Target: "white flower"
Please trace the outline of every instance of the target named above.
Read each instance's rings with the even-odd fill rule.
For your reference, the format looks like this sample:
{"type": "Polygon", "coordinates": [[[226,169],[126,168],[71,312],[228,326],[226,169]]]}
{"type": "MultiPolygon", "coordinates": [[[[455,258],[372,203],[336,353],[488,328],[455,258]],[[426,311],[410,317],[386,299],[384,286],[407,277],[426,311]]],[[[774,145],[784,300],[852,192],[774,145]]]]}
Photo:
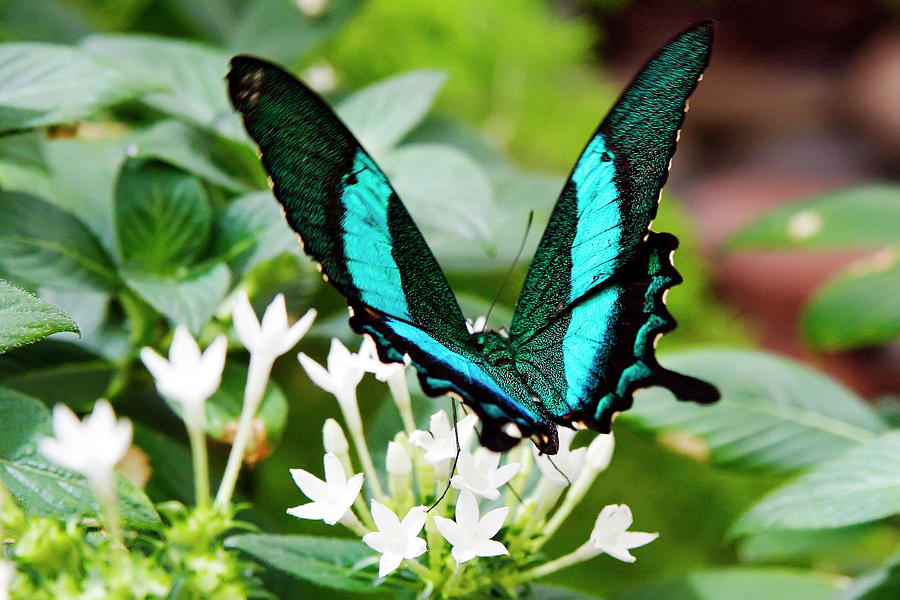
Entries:
{"type": "MultiPolygon", "coordinates": [[[[155,380],[158,391],[164,396],[185,406],[186,420],[196,418],[197,413],[202,415],[202,405],[219,387],[226,354],[226,339],[224,335],[218,336],[202,354],[196,342],[186,327],[180,324],[176,329],[169,351],[168,361],[147,346],[140,351],[141,359],[155,380]]],[[[197,423],[192,420],[191,425],[197,423]]]]}
{"type": "Polygon", "coordinates": [[[310,328],[316,315],[316,310],[310,310],[291,326],[289,326],[284,296],[279,293],[267,307],[261,322],[257,318],[246,292],[242,290],[239,294],[233,309],[233,325],[238,338],[251,354],[260,354],[272,360],[294,347],[310,328]]]}
{"type": "Polygon", "coordinates": [[[0,600],[9,600],[9,590],[16,573],[15,564],[8,560],[0,560],[0,600]]]}
{"type": "Polygon", "coordinates": [[[598,434],[587,447],[586,456],[586,462],[589,468],[598,473],[606,469],[609,465],[611,461],[614,449],[614,437],[612,433],[609,434],[598,434]]]}
{"type": "Polygon", "coordinates": [[[510,509],[509,507],[498,508],[481,517],[475,496],[468,489],[461,492],[456,505],[456,521],[443,517],[435,517],[435,523],[442,536],[453,546],[451,553],[458,563],[466,562],[476,557],[489,557],[509,554],[507,548],[500,542],[492,539],[499,531],[505,521],[510,509]]]}
{"type": "Polygon", "coordinates": [[[338,76],[333,67],[328,63],[324,61],[320,61],[303,70],[302,77],[303,81],[312,89],[320,94],[324,94],[332,91],[337,87],[338,81],[338,76]]]}
{"type": "Polygon", "coordinates": [[[509,482],[521,468],[521,464],[515,463],[507,464],[501,467],[498,465],[502,454],[486,450],[479,452],[477,457],[464,449],[460,454],[458,465],[458,474],[452,477],[450,486],[462,490],[469,490],[475,494],[493,500],[500,498],[498,488],[509,482]]]}
{"type": "Polygon", "coordinates": [[[404,362],[400,363],[383,363],[377,353],[375,342],[367,335],[361,345],[357,356],[357,365],[365,371],[373,374],[380,382],[386,382],[393,376],[404,371],[411,361],[409,355],[404,355],[404,362]]]}
{"type": "Polygon", "coordinates": [[[324,456],[325,481],[302,469],[291,469],[290,472],[296,484],[312,502],[287,509],[287,513],[298,518],[320,520],[332,526],[342,519],[349,510],[359,494],[363,484],[363,473],[355,474],[348,480],[340,460],[333,454],[329,453],[324,456]]]}
{"type": "Polygon", "coordinates": [[[341,456],[349,453],[349,444],[343,430],[338,422],[332,418],[327,418],[323,426],[323,444],[326,452],[341,456]]]}
{"type": "Polygon", "coordinates": [[[386,456],[386,470],[390,475],[403,476],[409,475],[412,470],[412,463],[409,455],[403,445],[393,441],[389,441],[386,456]]]}
{"type": "Polygon", "coordinates": [[[368,533],[363,537],[363,541],[374,550],[382,554],[379,566],[379,577],[383,577],[397,569],[403,560],[415,558],[423,554],[427,548],[425,540],[417,537],[426,522],[427,511],[425,506],[417,506],[410,509],[402,521],[397,516],[392,510],[375,500],[371,500],[371,512],[378,531],[368,533]]]}
{"type": "Polygon", "coordinates": [[[486,316],[483,315],[476,318],[473,322],[466,319],[466,326],[470,334],[472,334],[484,331],[486,323],[486,316]]]}
{"type": "Polygon", "coordinates": [[[56,404],[52,414],[52,424],[55,437],[46,437],[39,440],[39,450],[48,459],[62,466],[81,473],[95,484],[111,481],[114,467],[124,456],[131,444],[133,431],[131,422],[126,419],[117,420],[111,405],[106,400],[100,400],[95,405],[92,413],[82,421],[64,404],[56,404]]]}
{"type": "Polygon", "coordinates": [[[298,359],[311,379],[317,386],[334,395],[341,401],[354,391],[362,378],[364,371],[358,364],[358,357],[350,352],[338,339],[333,338],[327,360],[327,369],[303,353],[298,353],[298,359]]]}
{"type": "Polygon", "coordinates": [[[569,484],[575,481],[585,466],[587,448],[582,447],[571,451],[570,446],[576,433],[574,430],[564,427],[558,427],[559,448],[558,453],[552,456],[540,454],[536,447],[532,448],[534,452],[537,464],[545,477],[557,483],[569,484]]]}
{"type": "MultiPolygon", "coordinates": [[[[446,413],[442,410],[431,416],[429,432],[418,430],[411,433],[409,437],[411,443],[425,450],[425,463],[434,464],[456,457],[457,451],[456,437],[450,424],[446,413]]],[[[464,449],[468,448],[477,419],[476,415],[469,415],[458,421],[456,428],[459,440],[459,448],[464,449]]]]}
{"type": "Polygon", "coordinates": [[[627,531],[633,521],[632,512],[627,505],[606,505],[598,515],[587,546],[592,554],[605,553],[621,561],[628,562],[635,562],[636,558],[629,553],[629,549],[646,545],[658,537],[659,533],[635,532],[627,531]]]}

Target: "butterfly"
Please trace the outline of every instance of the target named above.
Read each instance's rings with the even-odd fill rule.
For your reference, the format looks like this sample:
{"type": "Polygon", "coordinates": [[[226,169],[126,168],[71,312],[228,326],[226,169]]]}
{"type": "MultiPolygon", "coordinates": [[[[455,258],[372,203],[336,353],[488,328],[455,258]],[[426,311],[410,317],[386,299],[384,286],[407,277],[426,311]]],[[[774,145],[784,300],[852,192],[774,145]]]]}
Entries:
{"type": "Polygon", "coordinates": [[[248,132],[258,146],[275,195],[306,253],[316,260],[326,280],[348,300],[351,328],[374,339],[381,361],[402,362],[407,355],[417,371],[423,391],[432,396],[453,393],[478,414],[482,422],[481,443],[491,451],[505,451],[527,437],[546,455],[558,452],[557,425],[609,432],[613,414],[631,407],[636,389],[653,385],[666,387],[680,399],[708,403],[719,399],[718,390],[706,382],[662,368],[655,358],[656,339],[676,326],[664,303],[666,291],[682,280],[671,261],[677,238],[650,230],[690,96],[708,63],[714,25],[702,21],[668,42],[646,63],[593,134],[566,182],[534,255],[508,330],[471,332],[436,258],[385,175],[323,100],[293,76],[267,61],[243,55],[233,58],[228,76],[230,97],[248,132]]]}

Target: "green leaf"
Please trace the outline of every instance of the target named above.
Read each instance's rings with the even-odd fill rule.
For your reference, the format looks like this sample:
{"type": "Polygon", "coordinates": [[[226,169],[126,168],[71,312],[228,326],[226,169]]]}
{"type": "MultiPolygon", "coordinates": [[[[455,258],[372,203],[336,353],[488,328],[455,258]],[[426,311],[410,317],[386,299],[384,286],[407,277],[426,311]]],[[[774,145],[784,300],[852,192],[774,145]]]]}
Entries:
{"type": "Polygon", "coordinates": [[[149,496],[158,501],[168,501],[175,500],[187,504],[194,503],[194,479],[190,449],[162,433],[137,424],[136,423],[134,443],[148,455],[152,468],[151,475],[146,488],[149,496]]]}
{"type": "Polygon", "coordinates": [[[782,562],[804,557],[826,557],[831,560],[835,560],[835,554],[843,548],[849,548],[849,552],[858,547],[874,529],[869,525],[857,525],[841,528],[780,531],[766,531],[745,537],[741,540],[738,552],[741,562],[758,563],[767,563],[782,562]]]}
{"type": "Polygon", "coordinates": [[[543,585],[532,586],[531,593],[524,600],[599,600],[599,596],[594,595],[557,586],[543,585]]]}
{"type": "Polygon", "coordinates": [[[218,218],[215,227],[214,241],[215,255],[222,257],[239,273],[243,273],[260,263],[284,252],[298,253],[300,248],[297,237],[287,224],[279,205],[270,192],[256,192],[233,200],[218,218]]]}
{"type": "Polygon", "coordinates": [[[857,579],[851,587],[831,600],[896,600],[898,590],[900,590],[900,553],[890,559],[887,566],[857,579]]]}
{"type": "Polygon", "coordinates": [[[134,274],[126,276],[126,283],[154,308],[169,319],[174,324],[185,324],[195,335],[211,319],[218,305],[224,298],[229,288],[231,278],[229,269],[222,263],[213,266],[193,271],[183,278],[172,276],[158,276],[147,274],[134,274]]]}
{"type": "MultiPolygon", "coordinates": [[[[51,464],[39,455],[36,446],[38,439],[51,434],[49,411],[38,401],[15,391],[0,388],[0,413],[5,417],[0,423],[0,480],[27,514],[54,516],[65,519],[80,515],[97,516],[98,507],[93,493],[82,476],[51,464]]],[[[158,525],[159,519],[152,505],[143,493],[123,478],[118,479],[119,502],[123,518],[129,525],[140,528],[152,528],[158,525]]]]}
{"type": "Polygon", "coordinates": [[[19,130],[75,120],[92,115],[100,108],[133,98],[157,87],[152,80],[141,78],[136,72],[118,68],[103,59],[81,49],[47,43],[19,42],[0,45],[0,131],[19,130]]]}
{"type": "Polygon", "coordinates": [[[887,428],[882,420],[861,398],[821,373],[790,359],[751,350],[723,349],[691,351],[664,356],[662,362],[666,367],[698,377],[715,384],[723,395],[719,402],[706,406],[677,401],[663,388],[653,388],[640,392],[632,409],[621,416],[657,433],[664,444],[698,458],[710,458],[714,464],[744,469],[790,470],[817,463],[840,454],[844,450],[870,441],[887,428]]]}
{"type": "Polygon", "coordinates": [[[118,286],[118,278],[112,262],[93,236],[79,220],[57,207],[37,198],[24,194],[12,192],[0,192],[0,267],[15,276],[47,287],[63,289],[89,289],[101,291],[112,291],[118,286]]]}
{"type": "Polygon", "coordinates": [[[373,552],[360,541],[325,537],[293,535],[249,534],[229,537],[225,542],[226,547],[239,549],[261,562],[303,580],[309,581],[321,586],[344,591],[363,592],[385,591],[383,587],[375,587],[376,576],[374,572],[364,572],[354,568],[358,562],[373,557],[373,552]]]}
{"type": "Polygon", "coordinates": [[[442,239],[429,236],[429,244],[440,254],[441,242],[451,247],[460,245],[461,238],[485,242],[490,238],[491,230],[488,224],[496,211],[490,181],[478,164],[461,152],[449,146],[417,144],[403,146],[389,153],[382,161],[383,166],[397,192],[421,226],[431,231],[448,234],[442,239]]]}
{"type": "Polygon", "coordinates": [[[212,211],[203,186],[196,178],[172,167],[151,161],[129,160],[123,165],[116,188],[116,229],[122,256],[132,269],[157,274],[171,273],[181,266],[191,264],[204,250],[212,227],[212,211]]]}
{"type": "Polygon", "coordinates": [[[731,249],[779,249],[786,248],[819,249],[838,249],[850,247],[875,247],[898,242],[897,224],[900,220],[900,185],[880,184],[834,191],[785,207],[770,212],[732,236],[728,243],[731,249]]]}
{"type": "Polygon", "coordinates": [[[297,3],[287,0],[257,0],[249,4],[230,36],[228,46],[234,53],[246,53],[263,57],[280,63],[291,63],[337,31],[356,11],[362,3],[358,0],[334,0],[324,4],[323,12],[315,16],[307,16],[298,9],[297,3]]]}
{"type": "Polygon", "coordinates": [[[38,341],[54,333],[79,331],[77,324],[59,308],[42,300],[27,292],[0,280],[0,353],[4,353],[10,349],[38,341]]]}
{"type": "Polygon", "coordinates": [[[64,402],[77,410],[89,410],[97,398],[103,397],[116,370],[114,363],[73,344],[51,340],[47,340],[38,346],[29,346],[13,350],[0,357],[0,382],[4,387],[16,390],[50,404],[64,402]]]}
{"type": "Polygon", "coordinates": [[[723,600],[752,600],[789,598],[793,600],[828,600],[839,588],[839,578],[796,570],[771,568],[766,569],[746,568],[699,571],[670,581],[647,585],[616,596],[614,600],[723,600]]]}
{"type": "Polygon", "coordinates": [[[883,435],[864,445],[851,449],[834,459],[814,467],[806,473],[771,492],[740,518],[733,528],[739,534],[770,530],[817,529],[840,527],[872,521],[900,513],[900,430],[883,435]]]}
{"type": "Polygon", "coordinates": [[[240,142],[250,143],[238,118],[228,100],[223,79],[228,70],[229,53],[197,43],[159,37],[132,35],[92,35],[83,42],[84,47],[113,61],[138,69],[151,79],[164,82],[167,90],[144,95],[141,100],[148,105],[167,114],[240,142]]]}
{"type": "Polygon", "coordinates": [[[181,122],[169,120],[158,123],[145,131],[141,132],[128,148],[129,156],[135,158],[156,159],[193,174],[232,192],[246,192],[248,187],[236,180],[218,166],[210,152],[210,143],[209,136],[181,122]]]}
{"type": "Polygon", "coordinates": [[[406,73],[387,79],[356,92],[338,105],[336,112],[361,143],[364,148],[378,160],[382,159],[382,154],[392,148],[423,119],[431,107],[446,77],[444,73],[437,71],[421,70],[406,73]]]}
{"type": "Polygon", "coordinates": [[[18,134],[9,134],[0,138],[0,162],[10,162],[21,166],[39,170],[46,170],[47,165],[43,147],[44,146],[41,132],[34,131],[18,134]]]}
{"type": "Polygon", "coordinates": [[[900,304],[896,301],[900,294],[900,263],[897,250],[884,250],[876,255],[864,260],[845,270],[818,290],[805,309],[802,322],[806,338],[814,348],[826,351],[846,350],[881,344],[900,337],[900,304]]]}

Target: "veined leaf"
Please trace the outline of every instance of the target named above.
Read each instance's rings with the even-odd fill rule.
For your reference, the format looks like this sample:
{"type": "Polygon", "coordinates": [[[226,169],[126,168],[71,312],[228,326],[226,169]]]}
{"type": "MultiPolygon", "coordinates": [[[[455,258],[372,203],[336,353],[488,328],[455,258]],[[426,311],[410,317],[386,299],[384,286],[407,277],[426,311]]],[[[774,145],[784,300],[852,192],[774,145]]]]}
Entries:
{"type": "Polygon", "coordinates": [[[284,252],[299,252],[300,248],[296,235],[287,224],[277,202],[270,192],[256,192],[236,199],[229,203],[216,222],[214,238],[215,255],[222,257],[238,272],[243,273],[260,263],[284,252]]]}
{"type": "Polygon", "coordinates": [[[851,448],[836,458],[816,466],[796,479],[774,490],[742,516],[734,526],[734,531],[739,534],[770,530],[811,529],[833,528],[872,521],[900,513],[900,430],[883,435],[862,446],[851,448]]]}
{"type": "Polygon", "coordinates": [[[220,263],[215,265],[193,271],[185,277],[165,276],[158,276],[147,274],[133,274],[125,276],[127,284],[149,303],[154,308],[169,319],[174,324],[185,324],[195,335],[211,319],[217,306],[224,298],[229,288],[231,277],[228,267],[220,263]]]}
{"type": "MultiPolygon", "coordinates": [[[[93,493],[82,476],[52,464],[39,455],[36,446],[38,438],[51,434],[49,411],[38,401],[15,391],[0,388],[0,413],[5,417],[0,423],[0,478],[7,489],[28,514],[55,516],[65,519],[79,515],[98,515],[98,507],[93,493]]],[[[141,491],[120,477],[118,481],[119,503],[123,518],[133,527],[150,528],[158,525],[159,519],[151,503],[141,491]]]]}
{"type": "Polygon", "coordinates": [[[77,324],[59,308],[43,300],[0,279],[0,354],[12,348],[38,341],[54,333],[79,331],[77,324]]]}
{"type": "Polygon", "coordinates": [[[765,568],[728,569],[699,571],[671,581],[651,584],[617,596],[614,600],[723,600],[752,600],[789,598],[793,600],[828,600],[839,588],[837,578],[791,569],[765,568]]]}
{"type": "Polygon", "coordinates": [[[731,237],[728,245],[733,249],[767,248],[839,249],[850,247],[876,247],[894,243],[900,240],[896,224],[900,221],[900,185],[879,184],[833,191],[775,210],[763,216],[731,237]]]}
{"type": "Polygon", "coordinates": [[[900,586],[900,553],[893,556],[885,567],[863,576],[856,580],[852,586],[831,600],[895,600],[900,586]]]}
{"type": "Polygon", "coordinates": [[[795,361],[756,351],[731,349],[690,351],[664,356],[662,362],[666,367],[698,377],[715,384],[723,395],[719,402],[706,406],[677,402],[665,389],[652,388],[642,391],[636,398],[634,408],[622,414],[624,418],[656,433],[664,444],[699,458],[709,458],[714,464],[745,469],[790,470],[817,463],[840,454],[844,450],[866,443],[887,429],[886,425],[864,401],[849,390],[818,372],[795,361]]]}
{"type": "Polygon", "coordinates": [[[250,143],[224,92],[223,76],[228,70],[229,53],[197,43],[158,37],[135,35],[92,35],[83,42],[84,47],[113,61],[139,70],[152,80],[163,81],[167,90],[148,94],[141,98],[143,102],[167,114],[244,143],[250,143]]]}
{"type": "Polygon", "coordinates": [[[363,571],[353,568],[361,561],[374,555],[361,541],[313,536],[293,535],[248,534],[229,537],[225,542],[226,547],[239,549],[261,562],[303,580],[309,581],[321,586],[344,591],[361,592],[385,591],[385,586],[374,587],[377,576],[374,571],[363,571]]]}
{"type": "Polygon", "coordinates": [[[91,289],[101,291],[114,290],[118,284],[118,277],[112,262],[93,236],[80,221],[60,208],[32,196],[13,192],[0,192],[0,266],[13,275],[43,286],[62,289],[91,289]]]}
{"type": "Polygon", "coordinates": [[[139,96],[159,86],[159,81],[142,77],[132,70],[119,68],[85,50],[62,45],[28,42],[0,44],[0,131],[20,130],[79,119],[91,115],[99,108],[139,96]]]}
{"type": "Polygon", "coordinates": [[[875,345],[893,340],[900,336],[900,258],[898,249],[888,249],[857,263],[845,270],[818,290],[806,308],[803,318],[803,328],[807,339],[814,348],[827,351],[845,350],[875,345]]]}
{"type": "Polygon", "coordinates": [[[413,71],[390,78],[358,91],[337,106],[337,114],[347,125],[368,152],[378,161],[424,118],[434,102],[438,92],[445,79],[445,74],[440,71],[413,71]]]}
{"type": "Polygon", "coordinates": [[[170,273],[183,265],[190,265],[204,250],[211,231],[212,211],[203,186],[193,176],[168,166],[149,161],[128,160],[122,168],[116,188],[116,231],[123,260],[133,269],[156,274],[170,273]]]}

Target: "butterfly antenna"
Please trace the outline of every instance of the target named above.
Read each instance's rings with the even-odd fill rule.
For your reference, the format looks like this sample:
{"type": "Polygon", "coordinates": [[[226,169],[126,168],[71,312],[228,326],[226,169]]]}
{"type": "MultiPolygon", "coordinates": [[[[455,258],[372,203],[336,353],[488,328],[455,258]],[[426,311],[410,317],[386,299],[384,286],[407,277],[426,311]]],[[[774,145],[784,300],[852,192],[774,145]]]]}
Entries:
{"type": "Polygon", "coordinates": [[[486,327],[493,309],[497,302],[498,302],[503,290],[508,282],[523,252],[533,222],[534,212],[532,209],[529,213],[524,234],[520,243],[517,253],[505,275],[493,299],[485,316],[485,323],[484,327],[486,327]]]}
{"type": "Polygon", "coordinates": [[[451,471],[448,477],[447,483],[439,498],[428,508],[426,512],[429,512],[437,506],[446,496],[451,486],[451,480],[456,470],[458,461],[461,451],[461,445],[459,439],[459,434],[457,426],[458,419],[457,410],[457,402],[451,398],[451,404],[453,420],[453,427],[456,446],[456,453],[451,467],[451,471]]]}
{"type": "Polygon", "coordinates": [[[573,483],[568,476],[553,462],[552,458],[548,454],[547,458],[550,463],[559,474],[562,475],[567,482],[570,487],[573,483]]]}

